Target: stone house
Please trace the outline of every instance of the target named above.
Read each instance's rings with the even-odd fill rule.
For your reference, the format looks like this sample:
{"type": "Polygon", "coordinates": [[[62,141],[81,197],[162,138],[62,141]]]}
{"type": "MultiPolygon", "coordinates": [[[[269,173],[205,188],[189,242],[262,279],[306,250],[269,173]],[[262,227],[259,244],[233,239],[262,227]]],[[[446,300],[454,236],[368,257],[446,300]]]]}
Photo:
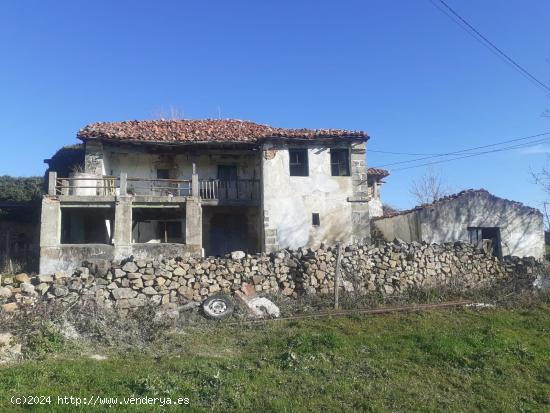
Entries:
{"type": "Polygon", "coordinates": [[[413,209],[373,219],[373,231],[378,232],[387,240],[400,239],[406,242],[423,242],[440,244],[448,242],[463,241],[479,244],[488,239],[494,255],[500,257],[508,255],[523,257],[531,256],[541,260],[544,255],[544,230],[543,217],[540,211],[517,202],[499,198],[482,189],[476,190],[470,189],[441,199],[431,204],[422,205],[413,209]]]}
{"type": "Polygon", "coordinates": [[[45,274],[60,270],[69,271],[85,260],[96,259],[118,260],[133,256],[138,259],[192,255],[220,255],[237,250],[253,253],[274,251],[283,248],[314,247],[339,241],[348,243],[369,241],[370,233],[369,211],[381,211],[378,188],[385,172],[375,171],[369,178],[365,157],[368,134],[360,131],[292,129],[277,128],[239,120],[160,120],[94,123],[80,130],[77,136],[83,143],[83,164],[74,166],[71,172],[50,166],[48,190],[42,201],[40,248],[40,271],[45,274]]]}

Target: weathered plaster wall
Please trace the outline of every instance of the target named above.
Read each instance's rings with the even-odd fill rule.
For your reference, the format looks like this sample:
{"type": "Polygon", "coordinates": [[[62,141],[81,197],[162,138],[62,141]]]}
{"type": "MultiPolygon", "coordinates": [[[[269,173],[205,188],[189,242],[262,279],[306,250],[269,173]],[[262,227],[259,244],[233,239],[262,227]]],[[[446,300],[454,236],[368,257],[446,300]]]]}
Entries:
{"type": "Polygon", "coordinates": [[[279,248],[296,248],[304,246],[318,246],[323,242],[333,242],[337,240],[347,243],[352,241],[352,226],[351,222],[352,208],[347,198],[352,196],[352,180],[350,176],[331,176],[330,157],[330,149],[318,146],[308,148],[309,166],[309,176],[290,176],[288,146],[281,145],[274,148],[266,145],[262,163],[263,185],[263,206],[267,220],[266,229],[266,238],[275,237],[279,248]],[[312,226],[312,213],[320,213],[320,226],[312,226]]]}
{"type": "Polygon", "coordinates": [[[499,227],[501,234],[502,255],[532,256],[540,260],[544,254],[544,231],[542,215],[538,211],[515,202],[510,201],[496,197],[486,192],[473,191],[448,201],[437,203],[432,206],[389,218],[374,220],[374,224],[382,233],[385,239],[390,240],[397,238],[407,241],[424,241],[430,243],[441,243],[457,241],[469,241],[468,227],[499,227]]]}
{"type": "Polygon", "coordinates": [[[120,260],[132,256],[138,259],[146,260],[161,259],[165,257],[190,256],[200,257],[202,252],[199,246],[180,244],[172,244],[168,243],[158,244],[136,244],[117,246],[102,244],[65,244],[52,247],[42,247],[40,261],[40,274],[52,274],[58,272],[72,273],[86,261],[103,260],[111,261],[116,260],[120,260]]]}
{"type": "Polygon", "coordinates": [[[40,266],[40,274],[52,274],[61,271],[71,273],[77,268],[82,265],[83,261],[96,259],[111,260],[115,260],[115,246],[104,244],[64,244],[55,246],[41,247],[40,266]]]}
{"type": "Polygon", "coordinates": [[[101,142],[95,141],[88,141],[85,146],[85,172],[94,175],[106,175],[107,171],[105,167],[103,146],[101,142]]]}
{"type": "Polygon", "coordinates": [[[436,204],[434,208],[426,208],[418,212],[421,225],[422,240],[431,243],[441,243],[457,240],[469,242],[468,227],[499,227],[501,233],[502,255],[532,256],[540,260],[544,254],[544,230],[542,214],[530,208],[514,202],[499,198],[485,192],[471,192],[446,203],[436,204]]]}
{"type": "Polygon", "coordinates": [[[369,201],[368,206],[369,204],[369,214],[370,218],[372,218],[379,217],[383,215],[382,201],[378,196],[377,198],[373,198],[369,201]]]}
{"type": "Polygon", "coordinates": [[[205,150],[196,155],[190,154],[162,154],[148,153],[141,149],[120,148],[106,145],[104,149],[104,162],[108,175],[119,176],[121,172],[126,172],[129,177],[152,179],[157,179],[157,169],[169,169],[170,179],[191,179],[192,171],[192,166],[194,162],[200,179],[217,179],[217,165],[237,165],[237,175],[239,179],[250,179],[259,178],[260,170],[259,153],[255,151],[243,151],[239,153],[235,151],[205,150]]]}
{"type": "Polygon", "coordinates": [[[414,213],[409,213],[387,218],[373,220],[373,223],[376,229],[380,231],[385,239],[388,240],[400,239],[406,242],[417,242],[421,241],[420,225],[419,224],[417,215],[414,213]]]}

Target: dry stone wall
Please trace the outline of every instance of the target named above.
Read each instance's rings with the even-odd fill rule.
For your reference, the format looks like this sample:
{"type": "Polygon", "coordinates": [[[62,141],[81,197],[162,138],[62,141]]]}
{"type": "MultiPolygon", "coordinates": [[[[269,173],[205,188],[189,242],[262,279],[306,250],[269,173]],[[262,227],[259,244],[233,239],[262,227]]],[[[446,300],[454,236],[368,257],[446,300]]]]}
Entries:
{"type": "MultiPolygon", "coordinates": [[[[23,273],[13,277],[3,276],[0,289],[0,300],[4,311],[13,311],[22,305],[35,303],[39,299],[71,302],[78,298],[95,300],[107,306],[122,309],[129,309],[148,305],[175,307],[190,301],[201,301],[213,294],[234,292],[247,283],[252,284],[259,293],[278,293],[295,298],[303,294],[329,294],[334,292],[334,276],[337,258],[337,247],[323,247],[316,249],[284,250],[270,254],[250,255],[237,251],[225,257],[194,258],[189,256],[158,260],[135,260],[131,257],[121,262],[94,260],[86,262],[71,275],[61,272],[30,277],[23,273]]],[[[461,242],[438,245],[412,243],[408,244],[396,241],[392,243],[381,243],[374,245],[351,245],[341,249],[342,290],[363,294],[376,292],[386,295],[400,294],[412,288],[426,288],[452,284],[468,288],[475,288],[511,276],[529,278],[537,271],[539,263],[531,258],[510,258],[499,260],[486,251],[461,242]]]]}

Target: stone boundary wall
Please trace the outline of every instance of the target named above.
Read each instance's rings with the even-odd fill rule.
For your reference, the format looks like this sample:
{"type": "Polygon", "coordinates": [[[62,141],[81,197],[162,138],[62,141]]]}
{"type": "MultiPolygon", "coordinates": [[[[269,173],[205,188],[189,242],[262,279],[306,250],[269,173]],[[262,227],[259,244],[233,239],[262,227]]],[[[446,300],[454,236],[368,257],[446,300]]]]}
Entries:
{"type": "MultiPolygon", "coordinates": [[[[80,297],[93,299],[104,305],[121,309],[135,308],[149,304],[174,308],[190,301],[201,301],[213,294],[233,292],[240,289],[244,283],[251,283],[259,293],[278,293],[295,298],[303,294],[330,294],[334,292],[334,277],[337,255],[337,247],[323,247],[316,249],[284,250],[270,254],[250,255],[237,251],[225,257],[194,258],[189,256],[157,260],[141,260],[131,257],[121,262],[94,260],[86,262],[72,274],[59,273],[30,277],[23,273],[13,277],[3,276],[0,289],[0,302],[4,311],[13,311],[22,305],[31,305],[38,300],[59,300],[71,302],[80,297]]],[[[463,242],[435,245],[395,242],[372,245],[352,245],[342,248],[342,290],[362,294],[377,292],[387,296],[400,294],[410,289],[434,287],[453,284],[466,288],[476,288],[512,275],[530,280],[540,264],[532,258],[511,257],[501,261],[486,251],[463,242]]]]}

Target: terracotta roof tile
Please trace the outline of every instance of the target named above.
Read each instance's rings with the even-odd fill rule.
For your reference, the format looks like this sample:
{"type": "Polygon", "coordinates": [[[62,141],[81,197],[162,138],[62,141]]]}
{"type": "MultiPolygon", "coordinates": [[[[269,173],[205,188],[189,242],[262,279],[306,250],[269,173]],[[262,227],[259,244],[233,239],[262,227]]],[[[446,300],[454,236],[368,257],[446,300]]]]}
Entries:
{"type": "Polygon", "coordinates": [[[263,139],[272,137],[309,139],[322,138],[343,137],[368,139],[368,133],[361,131],[351,131],[336,129],[296,129],[278,128],[246,121],[231,119],[222,120],[214,119],[204,120],[161,120],[139,121],[109,122],[99,122],[88,125],[78,132],[77,137],[82,140],[92,139],[172,143],[185,142],[243,142],[252,143],[263,139]]]}
{"type": "Polygon", "coordinates": [[[368,168],[367,173],[369,175],[385,177],[390,175],[389,171],[384,169],[378,168],[368,168]]]}

